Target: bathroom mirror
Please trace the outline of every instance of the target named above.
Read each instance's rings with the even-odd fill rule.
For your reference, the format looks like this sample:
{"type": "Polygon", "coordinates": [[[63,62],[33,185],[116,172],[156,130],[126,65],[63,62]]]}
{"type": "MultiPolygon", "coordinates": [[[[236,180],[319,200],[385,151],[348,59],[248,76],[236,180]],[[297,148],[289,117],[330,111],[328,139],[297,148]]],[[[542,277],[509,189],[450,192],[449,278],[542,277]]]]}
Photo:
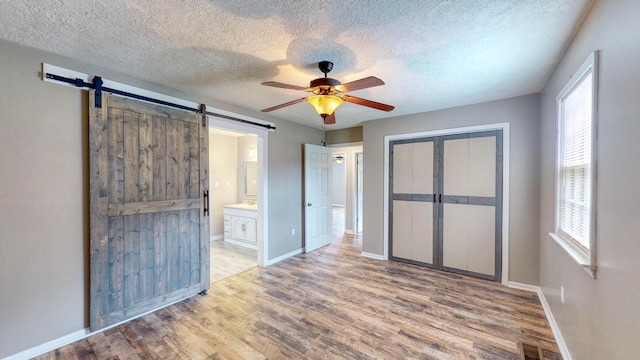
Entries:
{"type": "Polygon", "coordinates": [[[243,173],[244,177],[244,194],[250,196],[257,196],[257,162],[253,161],[248,161],[244,163],[244,169],[243,173]]]}

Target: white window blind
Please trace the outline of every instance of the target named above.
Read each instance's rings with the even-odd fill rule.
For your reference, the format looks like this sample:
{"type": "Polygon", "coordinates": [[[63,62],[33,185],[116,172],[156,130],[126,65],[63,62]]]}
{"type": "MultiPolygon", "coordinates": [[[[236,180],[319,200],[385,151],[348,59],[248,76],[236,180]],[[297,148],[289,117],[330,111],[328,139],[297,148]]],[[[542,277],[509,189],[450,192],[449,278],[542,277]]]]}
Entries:
{"type": "Polygon", "coordinates": [[[594,51],[571,78],[557,97],[557,125],[558,131],[557,156],[556,199],[556,217],[555,232],[548,234],[566,253],[594,279],[596,278],[597,265],[596,226],[596,154],[597,144],[598,62],[598,51],[594,51]]]}
{"type": "Polygon", "coordinates": [[[561,101],[561,152],[559,174],[558,232],[586,251],[590,249],[591,218],[591,196],[592,122],[592,93],[593,76],[590,71],[561,101]]]}

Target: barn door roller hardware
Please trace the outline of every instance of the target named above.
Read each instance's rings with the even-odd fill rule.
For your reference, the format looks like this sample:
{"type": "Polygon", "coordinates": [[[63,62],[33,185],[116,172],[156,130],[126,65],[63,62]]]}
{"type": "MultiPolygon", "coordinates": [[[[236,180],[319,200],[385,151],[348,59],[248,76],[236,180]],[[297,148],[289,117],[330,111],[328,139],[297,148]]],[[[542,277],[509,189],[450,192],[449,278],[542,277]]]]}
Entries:
{"type": "Polygon", "coordinates": [[[95,91],[95,107],[97,108],[101,108],[102,106],[102,86],[103,82],[101,78],[102,77],[95,76],[93,79],[93,83],[95,91]]]}
{"type": "Polygon", "coordinates": [[[149,97],[103,86],[103,81],[101,77],[95,75],[91,83],[85,81],[79,78],[74,79],[49,73],[46,73],[46,78],[57,81],[70,84],[80,88],[95,89],[95,105],[98,109],[102,107],[102,92],[106,92],[117,95],[130,98],[144,101],[165,106],[212,116],[265,128],[269,130],[274,130],[277,128],[269,124],[264,124],[217,113],[206,111],[206,106],[201,105],[200,108],[194,108],[149,97]]]}

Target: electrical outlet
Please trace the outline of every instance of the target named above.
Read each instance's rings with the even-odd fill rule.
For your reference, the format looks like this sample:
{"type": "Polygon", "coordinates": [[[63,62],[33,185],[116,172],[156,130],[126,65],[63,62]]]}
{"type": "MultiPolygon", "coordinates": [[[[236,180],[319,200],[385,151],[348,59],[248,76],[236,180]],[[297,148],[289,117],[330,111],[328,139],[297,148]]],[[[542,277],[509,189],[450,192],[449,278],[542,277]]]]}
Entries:
{"type": "Polygon", "coordinates": [[[295,228],[292,228],[291,233],[292,236],[295,236],[295,228]]]}
{"type": "Polygon", "coordinates": [[[560,298],[562,303],[564,304],[565,302],[565,297],[564,288],[565,287],[561,286],[560,291],[560,298]]]}

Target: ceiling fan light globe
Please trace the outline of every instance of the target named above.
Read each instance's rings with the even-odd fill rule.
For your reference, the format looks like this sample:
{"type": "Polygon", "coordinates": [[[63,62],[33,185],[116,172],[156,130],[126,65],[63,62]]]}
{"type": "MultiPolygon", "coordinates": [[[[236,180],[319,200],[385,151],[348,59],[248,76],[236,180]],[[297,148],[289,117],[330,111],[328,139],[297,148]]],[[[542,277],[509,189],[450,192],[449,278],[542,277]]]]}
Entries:
{"type": "Polygon", "coordinates": [[[337,108],[343,104],[343,101],[340,97],[332,95],[316,95],[308,98],[307,100],[315,109],[318,114],[323,117],[326,117],[332,114],[337,108]]]}

